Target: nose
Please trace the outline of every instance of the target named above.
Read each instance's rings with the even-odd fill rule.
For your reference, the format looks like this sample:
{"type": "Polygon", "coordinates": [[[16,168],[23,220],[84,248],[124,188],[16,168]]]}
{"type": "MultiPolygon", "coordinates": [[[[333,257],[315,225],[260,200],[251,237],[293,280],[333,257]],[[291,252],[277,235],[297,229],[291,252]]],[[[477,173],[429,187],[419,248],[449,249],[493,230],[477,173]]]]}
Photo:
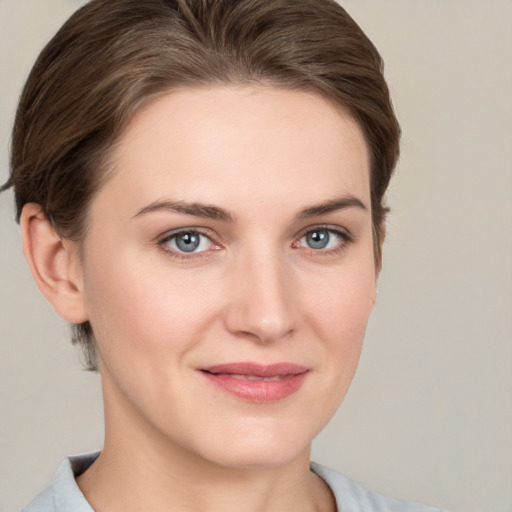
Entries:
{"type": "Polygon", "coordinates": [[[260,253],[260,255],[247,256],[230,273],[227,306],[225,312],[224,319],[227,330],[236,335],[255,340],[261,343],[274,342],[287,337],[296,329],[296,309],[292,283],[293,279],[291,271],[277,256],[273,255],[260,253]]]}

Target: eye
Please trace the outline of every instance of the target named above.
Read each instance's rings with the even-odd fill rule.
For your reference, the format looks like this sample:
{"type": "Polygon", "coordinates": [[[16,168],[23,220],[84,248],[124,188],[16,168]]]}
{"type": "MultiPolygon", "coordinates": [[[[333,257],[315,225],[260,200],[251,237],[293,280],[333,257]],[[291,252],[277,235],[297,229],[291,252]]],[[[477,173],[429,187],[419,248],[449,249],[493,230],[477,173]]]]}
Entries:
{"type": "Polygon", "coordinates": [[[336,241],[336,237],[332,236],[328,230],[322,229],[308,232],[303,238],[305,243],[309,248],[316,249],[326,249],[330,248],[334,245],[336,241]]]}
{"type": "Polygon", "coordinates": [[[336,249],[341,249],[346,246],[346,244],[352,241],[351,237],[346,233],[331,228],[317,227],[319,228],[312,229],[306,232],[294,245],[296,248],[302,247],[314,250],[315,251],[336,251],[336,249]]]}
{"type": "Polygon", "coordinates": [[[187,254],[204,252],[214,247],[213,243],[205,234],[192,230],[188,230],[172,234],[164,239],[161,243],[177,253],[187,254]]]}

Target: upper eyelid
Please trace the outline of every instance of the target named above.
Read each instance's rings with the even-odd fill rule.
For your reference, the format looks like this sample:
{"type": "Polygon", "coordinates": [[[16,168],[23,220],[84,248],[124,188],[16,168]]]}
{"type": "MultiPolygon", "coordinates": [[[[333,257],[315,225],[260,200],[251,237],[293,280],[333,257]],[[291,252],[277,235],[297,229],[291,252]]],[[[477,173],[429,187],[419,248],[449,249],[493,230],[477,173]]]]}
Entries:
{"type": "Polygon", "coordinates": [[[169,231],[156,239],[156,243],[159,249],[168,255],[168,256],[178,260],[191,261],[207,256],[213,250],[219,248],[220,244],[216,242],[213,238],[206,233],[200,228],[192,228],[188,227],[186,228],[179,228],[169,231]],[[211,246],[204,250],[198,252],[194,251],[188,253],[171,247],[167,244],[177,236],[184,233],[196,233],[207,238],[211,246]]]}
{"type": "MultiPolygon", "coordinates": [[[[218,240],[223,238],[209,228],[194,226],[187,226],[170,230],[157,237],[158,243],[164,243],[168,241],[179,234],[188,232],[197,233],[206,237],[214,244],[223,245],[218,240]]],[[[299,240],[308,233],[315,230],[323,229],[341,236],[348,241],[354,241],[355,237],[351,231],[346,228],[337,225],[325,224],[312,224],[303,228],[294,235],[292,239],[293,243],[299,240]]]]}
{"type": "Polygon", "coordinates": [[[204,236],[213,241],[212,231],[206,228],[192,227],[184,227],[182,228],[178,228],[167,231],[157,237],[157,240],[161,243],[167,241],[180,234],[185,233],[197,233],[204,236]]]}
{"type": "Polygon", "coordinates": [[[350,240],[354,240],[355,238],[352,232],[346,228],[339,226],[335,225],[323,224],[315,224],[301,229],[295,236],[295,241],[301,238],[311,231],[319,230],[321,229],[341,235],[346,238],[350,240]]]}
{"type": "Polygon", "coordinates": [[[184,260],[189,259],[204,257],[215,248],[217,250],[222,247],[222,244],[218,243],[213,237],[206,233],[201,229],[197,228],[177,228],[166,233],[156,238],[155,242],[159,249],[170,255],[184,260]],[[198,234],[207,238],[208,242],[210,245],[207,249],[197,252],[195,251],[188,253],[173,248],[168,245],[175,237],[181,234],[190,232],[198,234]]]}

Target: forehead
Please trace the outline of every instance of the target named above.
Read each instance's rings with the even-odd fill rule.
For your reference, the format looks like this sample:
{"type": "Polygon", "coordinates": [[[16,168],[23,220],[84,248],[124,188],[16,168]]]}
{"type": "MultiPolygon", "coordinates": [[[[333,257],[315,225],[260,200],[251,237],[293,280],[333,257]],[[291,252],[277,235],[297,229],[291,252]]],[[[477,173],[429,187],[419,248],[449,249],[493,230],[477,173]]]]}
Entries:
{"type": "Polygon", "coordinates": [[[284,194],[295,197],[297,201],[315,202],[346,193],[369,197],[369,156],[361,129],[348,113],[316,94],[265,87],[240,87],[228,86],[174,91],[158,98],[138,111],[123,133],[113,155],[114,173],[100,193],[121,204],[129,198],[141,207],[167,195],[180,200],[211,201],[245,205],[259,195],[262,200],[280,200],[284,194]]]}

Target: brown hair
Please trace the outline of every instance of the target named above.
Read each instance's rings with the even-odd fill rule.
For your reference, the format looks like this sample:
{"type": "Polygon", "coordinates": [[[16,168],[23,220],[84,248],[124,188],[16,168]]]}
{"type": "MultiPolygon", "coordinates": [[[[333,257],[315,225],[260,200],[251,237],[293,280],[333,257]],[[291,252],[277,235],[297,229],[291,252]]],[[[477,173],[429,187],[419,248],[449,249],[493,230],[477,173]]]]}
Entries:
{"type": "MultiPolygon", "coordinates": [[[[376,264],[380,265],[383,221],[385,216],[384,195],[398,157],[400,132],[383,75],[383,62],[374,46],[343,8],[333,0],[92,0],[74,14],[46,46],[35,63],[21,96],[13,129],[10,179],[1,189],[14,187],[18,219],[26,202],[38,203],[61,236],[81,242],[86,234],[88,205],[108,174],[108,156],[125,125],[143,103],[174,88],[212,84],[260,84],[315,92],[346,108],[359,123],[364,133],[371,158],[371,202],[376,264]]],[[[74,341],[82,344],[88,369],[97,369],[92,327],[87,323],[74,326],[74,341]]]]}

